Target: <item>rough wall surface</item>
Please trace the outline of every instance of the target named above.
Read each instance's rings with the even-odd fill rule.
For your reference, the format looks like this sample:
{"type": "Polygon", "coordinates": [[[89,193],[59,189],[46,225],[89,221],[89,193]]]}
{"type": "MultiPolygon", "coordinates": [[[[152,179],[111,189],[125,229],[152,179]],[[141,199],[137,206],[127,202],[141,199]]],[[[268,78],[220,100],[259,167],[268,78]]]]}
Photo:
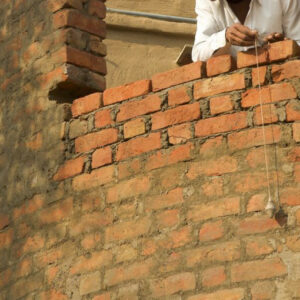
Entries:
{"type": "MultiPolygon", "coordinates": [[[[168,299],[199,300],[226,299],[230,300],[287,299],[300,299],[300,166],[300,69],[299,50],[291,40],[274,44],[267,50],[261,50],[259,58],[261,65],[258,79],[253,52],[239,54],[236,68],[234,61],[228,56],[213,57],[206,64],[199,62],[153,76],[151,80],[143,80],[76,99],[71,106],[71,118],[66,112],[65,106],[48,99],[49,88],[57,89],[57,81],[50,81],[48,88],[31,86],[27,89],[22,81],[13,79],[11,89],[2,89],[5,78],[1,78],[1,123],[3,135],[1,142],[0,300],[13,299],[168,299]],[[261,93],[265,118],[267,150],[271,176],[271,192],[274,200],[278,199],[276,218],[268,218],[264,209],[267,199],[267,184],[264,165],[263,135],[259,109],[258,81],[263,85],[261,93]],[[27,106],[35,108],[27,112],[27,106]]],[[[65,96],[64,90],[74,85],[63,84],[60,94],[60,102],[65,96]]],[[[35,82],[35,75],[32,71],[28,83],[35,82]]],[[[12,9],[17,2],[5,1],[12,9]]],[[[9,58],[1,56],[1,67],[9,58]]],[[[4,67],[4,77],[11,68],[4,67]]]]}

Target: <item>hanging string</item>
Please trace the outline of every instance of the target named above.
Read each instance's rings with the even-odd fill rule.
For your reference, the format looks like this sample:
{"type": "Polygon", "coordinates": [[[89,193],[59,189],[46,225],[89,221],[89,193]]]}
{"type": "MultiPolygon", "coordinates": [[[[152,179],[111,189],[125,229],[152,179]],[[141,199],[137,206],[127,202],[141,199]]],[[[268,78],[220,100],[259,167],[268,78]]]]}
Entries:
{"type": "Polygon", "coordinates": [[[262,127],[263,141],[264,147],[264,151],[265,165],[266,173],[268,188],[268,202],[266,208],[267,212],[269,211],[270,216],[273,217],[274,211],[275,211],[275,207],[271,197],[270,177],[269,166],[269,162],[267,152],[266,134],[265,131],[265,123],[263,110],[262,95],[262,91],[260,77],[259,63],[258,52],[258,40],[256,37],[255,42],[255,50],[256,58],[257,74],[258,80],[259,96],[260,108],[262,127]]]}

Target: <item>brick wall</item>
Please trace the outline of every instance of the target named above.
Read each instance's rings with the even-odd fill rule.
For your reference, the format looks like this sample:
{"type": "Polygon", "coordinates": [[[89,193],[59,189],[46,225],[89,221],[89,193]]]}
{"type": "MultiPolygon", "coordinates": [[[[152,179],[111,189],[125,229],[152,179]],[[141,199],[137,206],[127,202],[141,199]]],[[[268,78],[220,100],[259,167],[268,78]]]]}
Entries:
{"type": "MultiPolygon", "coordinates": [[[[229,300],[300,299],[300,167],[300,70],[299,49],[292,40],[274,44],[267,50],[260,50],[260,78],[265,117],[267,150],[271,177],[271,192],[275,201],[279,195],[276,217],[271,220],[264,211],[267,200],[267,187],[264,163],[263,137],[259,106],[258,76],[253,51],[238,54],[237,64],[228,56],[213,57],[206,64],[199,62],[153,76],[150,80],[143,80],[76,99],[71,106],[71,117],[64,105],[48,101],[48,89],[43,90],[43,102],[52,109],[36,111],[33,128],[44,125],[40,132],[35,129],[35,139],[27,140],[20,135],[13,139],[18,146],[7,148],[16,153],[8,171],[1,203],[4,207],[0,220],[0,272],[0,299],[181,299],[185,300],[224,299],[229,300]],[[18,184],[26,161],[33,169],[29,178],[44,182],[37,187],[18,184]],[[51,131],[53,120],[62,131],[51,131]]],[[[15,124],[4,114],[2,125],[7,132],[10,124],[17,134],[22,127],[23,135],[32,129],[24,120],[24,113],[15,124]]],[[[1,105],[13,116],[17,111],[5,108],[13,103],[18,108],[16,94],[9,93],[12,103],[7,100],[1,105]]],[[[61,84],[59,100],[70,97],[63,93],[70,85],[61,84]]],[[[3,157],[2,163],[5,167],[9,158],[6,150],[3,157]]],[[[41,92],[39,85],[36,93],[41,92]]]]}

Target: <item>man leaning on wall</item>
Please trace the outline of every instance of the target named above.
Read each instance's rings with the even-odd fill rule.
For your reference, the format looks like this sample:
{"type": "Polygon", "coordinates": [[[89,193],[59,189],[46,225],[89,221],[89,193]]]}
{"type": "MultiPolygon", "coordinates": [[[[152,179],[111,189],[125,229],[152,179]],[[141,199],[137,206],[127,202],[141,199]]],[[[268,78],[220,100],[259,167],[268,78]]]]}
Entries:
{"type": "Polygon", "coordinates": [[[286,39],[294,39],[300,46],[300,0],[196,0],[197,28],[192,54],[193,61],[205,61],[212,56],[231,53],[235,57],[238,51],[244,51],[254,46],[256,37],[260,44],[274,42],[286,39]]]}

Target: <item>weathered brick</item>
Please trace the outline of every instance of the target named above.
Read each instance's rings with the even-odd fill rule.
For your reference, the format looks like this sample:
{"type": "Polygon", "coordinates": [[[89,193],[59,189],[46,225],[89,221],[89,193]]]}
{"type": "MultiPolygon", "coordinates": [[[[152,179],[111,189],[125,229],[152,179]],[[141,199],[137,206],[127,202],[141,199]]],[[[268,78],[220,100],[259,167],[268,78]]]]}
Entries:
{"type": "Polygon", "coordinates": [[[161,106],[162,99],[157,95],[151,95],[141,100],[132,101],[122,104],[119,109],[120,110],[118,114],[117,115],[117,120],[118,122],[123,121],[139,116],[144,115],[160,110],[161,106]]]}
{"type": "Polygon", "coordinates": [[[206,175],[207,176],[216,176],[223,175],[223,174],[236,172],[238,167],[238,164],[236,159],[230,156],[222,156],[222,157],[215,159],[207,160],[203,162],[202,161],[198,162],[192,162],[190,166],[186,175],[190,180],[192,180],[200,176],[206,175]]]}
{"type": "Polygon", "coordinates": [[[4,229],[6,227],[10,224],[9,217],[8,215],[1,213],[0,216],[0,230],[4,229]]]}
{"type": "Polygon", "coordinates": [[[180,204],[184,202],[183,196],[183,192],[182,188],[177,188],[173,190],[172,190],[165,194],[157,196],[152,196],[145,199],[145,208],[147,211],[160,209],[168,207],[171,207],[175,205],[180,204]]]}
{"type": "Polygon", "coordinates": [[[192,221],[197,222],[214,218],[219,217],[231,215],[239,214],[240,210],[240,197],[231,197],[233,198],[228,198],[206,203],[196,204],[190,206],[187,213],[187,218],[192,221]]]}
{"type": "Polygon", "coordinates": [[[244,289],[240,288],[237,288],[233,289],[221,290],[207,294],[200,294],[193,296],[188,297],[187,300],[215,300],[220,299],[233,300],[243,300],[245,296],[245,292],[244,289]]]}
{"type": "Polygon", "coordinates": [[[85,157],[81,156],[83,157],[78,157],[78,158],[66,161],[58,170],[56,174],[54,175],[53,179],[56,181],[58,181],[66,179],[82,173],[84,165],[85,159],[85,157]]]}
{"type": "Polygon", "coordinates": [[[171,210],[167,210],[157,214],[156,217],[156,221],[158,228],[172,227],[179,223],[180,214],[178,209],[175,209],[171,210]]]}
{"type": "Polygon", "coordinates": [[[111,109],[104,109],[106,110],[102,110],[95,113],[95,127],[97,128],[101,128],[110,125],[114,124],[114,122],[112,118],[112,114],[111,109]]]}
{"type": "Polygon", "coordinates": [[[300,146],[296,147],[294,147],[288,154],[288,161],[293,162],[300,162],[300,146]]]}
{"type": "MultiPolygon", "coordinates": [[[[228,140],[228,144],[229,148],[234,149],[241,149],[250,148],[256,146],[260,146],[264,145],[263,133],[262,128],[252,128],[254,129],[250,129],[243,131],[230,134],[229,133],[228,140]]],[[[265,130],[266,144],[271,144],[279,142],[281,140],[282,132],[280,126],[276,125],[271,125],[273,126],[269,126],[265,127],[265,130]]]]}
{"type": "Polygon", "coordinates": [[[0,249],[6,249],[10,248],[11,245],[13,240],[14,234],[14,233],[13,229],[10,229],[0,232],[0,249]]]}
{"type": "Polygon", "coordinates": [[[32,252],[35,252],[39,250],[44,247],[45,242],[45,238],[43,237],[41,233],[38,232],[32,236],[27,238],[24,243],[22,247],[19,250],[20,255],[25,254],[32,252]]]}
{"type": "Polygon", "coordinates": [[[199,232],[199,240],[202,242],[214,240],[216,240],[224,236],[225,232],[224,231],[224,226],[222,221],[220,219],[219,221],[206,223],[202,226],[199,232]]]}
{"type": "Polygon", "coordinates": [[[300,123],[294,123],[293,126],[293,137],[296,142],[300,142],[300,123]]]}
{"type": "Polygon", "coordinates": [[[105,90],[103,94],[103,101],[104,105],[108,105],[126,100],[137,97],[145,95],[151,92],[151,82],[148,80],[140,80],[129,84],[117,87],[115,87],[105,90]]]}
{"type": "Polygon", "coordinates": [[[139,118],[126,122],[124,125],[124,138],[130,138],[139,135],[144,134],[146,130],[145,122],[143,118],[139,118]]]}
{"type": "Polygon", "coordinates": [[[263,300],[274,299],[275,284],[274,282],[266,281],[261,281],[263,282],[258,282],[253,285],[251,289],[251,293],[252,297],[253,300],[263,300]]]}
{"type": "Polygon", "coordinates": [[[88,4],[88,12],[89,14],[97,17],[101,19],[104,19],[106,15],[106,9],[105,5],[102,1],[96,0],[90,0],[88,4]]]}
{"type": "Polygon", "coordinates": [[[224,115],[216,117],[206,119],[198,121],[195,126],[195,135],[199,137],[204,136],[208,136],[214,134],[219,133],[236,130],[246,128],[248,125],[247,116],[247,112],[236,112],[238,113],[224,115]]]}
{"type": "Polygon", "coordinates": [[[273,257],[275,258],[261,260],[234,264],[231,269],[231,278],[232,282],[238,282],[256,280],[266,279],[270,278],[277,277],[287,274],[287,267],[283,263],[280,258],[273,257]]]}
{"type": "Polygon", "coordinates": [[[107,250],[102,250],[104,251],[93,252],[90,257],[81,256],[77,258],[70,271],[71,274],[78,274],[85,273],[103,268],[105,266],[109,266],[112,262],[112,255],[111,251],[107,250]]]}
{"type": "Polygon", "coordinates": [[[51,12],[55,12],[61,9],[66,8],[73,8],[82,9],[82,2],[79,0],[60,0],[53,2],[54,1],[49,1],[47,2],[48,8],[51,12]]]}
{"type": "Polygon", "coordinates": [[[169,140],[170,144],[179,144],[187,141],[187,140],[192,138],[191,125],[190,123],[185,123],[187,124],[183,124],[168,128],[168,132],[169,140]]]}
{"type": "Polygon", "coordinates": [[[230,111],[234,109],[233,103],[230,95],[225,95],[227,96],[215,97],[211,98],[210,101],[210,110],[212,115],[219,114],[221,113],[230,111]]]}
{"type": "Polygon", "coordinates": [[[105,238],[108,243],[116,241],[131,239],[142,235],[148,233],[149,230],[151,225],[151,221],[149,218],[145,217],[134,221],[130,221],[124,222],[107,227],[105,231],[105,238]]]}
{"type": "Polygon", "coordinates": [[[253,196],[252,196],[249,201],[247,205],[247,212],[263,211],[266,205],[267,195],[265,194],[257,194],[253,196]]]}
{"type": "Polygon", "coordinates": [[[41,211],[39,215],[39,220],[40,224],[46,224],[58,222],[64,219],[69,217],[72,214],[73,210],[73,198],[69,198],[65,200],[54,205],[50,207],[48,207],[41,211]]]}
{"type": "Polygon", "coordinates": [[[223,55],[215,56],[207,60],[206,66],[207,76],[209,77],[224,73],[226,73],[232,71],[236,68],[236,64],[232,56],[227,54],[223,55]]]}
{"type": "Polygon", "coordinates": [[[93,296],[93,300],[111,300],[110,294],[111,295],[109,292],[99,295],[98,295],[94,297],[93,296]]]}
{"type": "Polygon", "coordinates": [[[265,124],[277,123],[279,119],[278,116],[276,108],[277,107],[273,104],[268,104],[270,105],[266,105],[262,106],[262,108],[260,106],[255,108],[254,111],[254,124],[257,125],[261,125],[264,123],[265,124]],[[262,119],[261,115],[262,114],[263,114],[263,121],[262,123],[262,119]],[[262,111],[262,113],[261,114],[261,109],[262,111]]]}
{"type": "Polygon", "coordinates": [[[135,175],[141,172],[142,170],[142,163],[140,159],[138,158],[132,160],[119,163],[118,166],[118,178],[121,179],[128,177],[132,175],[135,175]]]}
{"type": "Polygon", "coordinates": [[[110,147],[106,147],[104,148],[97,149],[93,154],[92,157],[92,168],[96,168],[112,163],[112,151],[110,147]]]}
{"type": "Polygon", "coordinates": [[[162,112],[158,112],[152,115],[152,130],[160,129],[168,126],[194,120],[200,118],[200,107],[199,103],[192,103],[194,104],[189,104],[181,106],[162,112]]]}
{"type": "Polygon", "coordinates": [[[299,100],[292,100],[294,101],[290,101],[286,106],[286,117],[287,121],[300,121],[300,105],[299,100]]]}
{"type": "Polygon", "coordinates": [[[268,51],[269,56],[268,57],[269,62],[273,62],[287,59],[293,57],[294,57],[300,54],[300,48],[296,42],[292,40],[284,40],[286,41],[282,41],[270,44],[268,51]]]}
{"type": "Polygon", "coordinates": [[[214,267],[204,270],[202,274],[202,285],[205,287],[210,287],[217,286],[222,284],[226,281],[226,277],[225,270],[224,266],[216,266],[218,267],[214,267]]]}
{"type": "Polygon", "coordinates": [[[78,191],[92,188],[103,185],[112,181],[113,181],[114,177],[115,167],[113,166],[107,166],[93,171],[89,174],[83,174],[78,176],[73,179],[72,186],[74,190],[78,191]]]}
{"type": "Polygon", "coordinates": [[[299,252],[300,250],[300,240],[299,235],[295,235],[291,236],[288,236],[286,239],[286,244],[289,249],[294,252],[299,252]]]}
{"type": "Polygon", "coordinates": [[[243,89],[245,88],[245,79],[244,74],[236,73],[235,74],[205,79],[194,84],[194,98],[197,99],[204,98],[222,93],[243,89]]]}
{"type": "Polygon", "coordinates": [[[260,97],[263,104],[274,102],[277,102],[285,100],[297,98],[297,94],[295,90],[291,84],[289,83],[280,83],[264,87],[263,86],[261,90],[257,89],[250,89],[243,93],[242,96],[242,107],[249,107],[257,105],[261,104],[260,103],[260,97]]]}
{"type": "Polygon", "coordinates": [[[116,247],[115,246],[114,253],[116,263],[124,262],[125,261],[129,261],[137,258],[138,252],[137,254],[137,249],[136,249],[132,246],[130,244],[127,244],[116,247]]]}
{"type": "Polygon", "coordinates": [[[36,298],[38,300],[67,300],[68,298],[68,296],[59,291],[55,290],[47,290],[49,291],[45,291],[38,294],[36,298]]]}
{"type": "Polygon", "coordinates": [[[118,294],[118,298],[121,299],[127,299],[138,300],[139,296],[138,297],[139,291],[139,284],[131,284],[120,288],[118,294]]]}
{"type": "Polygon", "coordinates": [[[207,178],[207,182],[206,182],[201,186],[203,194],[209,197],[218,197],[223,195],[224,191],[223,186],[224,188],[224,182],[222,177],[220,176],[216,177],[213,177],[207,178]]]}
{"type": "Polygon", "coordinates": [[[93,233],[86,235],[85,236],[81,241],[81,245],[85,250],[89,250],[95,248],[103,240],[102,235],[101,233],[96,232],[94,233],[93,233]]]}
{"type": "Polygon", "coordinates": [[[92,293],[97,291],[101,289],[101,276],[99,271],[92,273],[82,277],[80,280],[80,288],[79,286],[80,295],[84,295],[92,293]]]}
{"type": "Polygon", "coordinates": [[[84,152],[113,143],[117,141],[118,139],[118,130],[114,128],[110,128],[108,129],[104,129],[100,131],[76,138],[75,143],[75,151],[78,152],[84,152]]]}
{"type": "Polygon", "coordinates": [[[255,239],[247,240],[246,243],[246,254],[249,256],[257,256],[269,254],[273,252],[274,250],[274,248],[265,237],[261,238],[256,237],[255,239]]]}
{"type": "Polygon", "coordinates": [[[152,133],[150,134],[146,137],[138,137],[122,143],[118,145],[117,149],[116,160],[119,161],[124,159],[142,154],[146,152],[149,152],[153,150],[158,149],[162,147],[161,137],[161,133],[157,132],[158,133],[152,133]]]}
{"type": "Polygon", "coordinates": [[[173,106],[186,103],[190,101],[191,100],[187,90],[187,87],[185,86],[180,86],[182,87],[172,89],[168,91],[168,104],[169,106],[173,106]]]}
{"type": "Polygon", "coordinates": [[[215,137],[205,140],[205,142],[201,145],[200,150],[200,154],[205,156],[209,156],[214,155],[216,151],[220,150],[225,147],[224,146],[225,139],[221,136],[217,136],[219,137],[215,137]]]}
{"type": "Polygon", "coordinates": [[[296,206],[300,205],[300,200],[299,196],[298,196],[300,192],[300,188],[294,187],[296,188],[287,188],[280,190],[280,196],[279,198],[281,203],[284,204],[291,206],[296,206]]]}
{"type": "Polygon", "coordinates": [[[272,74],[272,78],[274,82],[279,82],[285,79],[288,79],[296,77],[300,77],[300,60],[292,60],[294,61],[289,61],[283,64],[279,65],[272,65],[271,74],[272,74]]]}
{"type": "Polygon", "coordinates": [[[160,279],[152,280],[150,282],[150,287],[151,293],[153,297],[160,297],[174,294],[178,292],[182,292],[191,290],[195,289],[196,285],[196,281],[195,276],[193,273],[189,273],[185,272],[187,273],[181,273],[174,275],[172,275],[164,279],[160,279]]]}
{"type": "Polygon", "coordinates": [[[236,260],[240,258],[241,245],[239,241],[232,241],[224,243],[202,247],[194,248],[196,249],[189,250],[185,253],[186,257],[187,266],[192,267],[198,264],[203,264],[205,265],[214,262],[223,262],[236,260]]]}
{"type": "Polygon", "coordinates": [[[72,139],[73,139],[79,136],[86,134],[88,130],[88,122],[85,120],[75,119],[70,123],[69,132],[69,138],[72,139]]]}
{"type": "Polygon", "coordinates": [[[253,68],[252,71],[252,86],[255,87],[259,85],[264,85],[266,83],[266,79],[267,67],[265,66],[261,66],[263,67],[253,68]]]}
{"type": "Polygon", "coordinates": [[[134,279],[136,279],[134,280],[146,278],[150,273],[154,266],[154,262],[151,258],[147,260],[143,261],[132,264],[125,267],[126,266],[117,267],[106,271],[105,273],[104,284],[107,286],[111,286],[127,281],[134,279]]]}
{"type": "Polygon", "coordinates": [[[106,200],[109,203],[113,203],[121,200],[140,195],[142,195],[148,192],[151,186],[151,183],[148,177],[138,177],[122,182],[121,182],[108,189],[107,193],[106,200]]]}
{"type": "Polygon", "coordinates": [[[156,74],[152,77],[152,85],[153,91],[156,91],[164,89],[173,86],[190,81],[197,79],[202,78],[203,71],[205,66],[203,62],[197,62],[191,64],[162,73],[156,74]]]}

